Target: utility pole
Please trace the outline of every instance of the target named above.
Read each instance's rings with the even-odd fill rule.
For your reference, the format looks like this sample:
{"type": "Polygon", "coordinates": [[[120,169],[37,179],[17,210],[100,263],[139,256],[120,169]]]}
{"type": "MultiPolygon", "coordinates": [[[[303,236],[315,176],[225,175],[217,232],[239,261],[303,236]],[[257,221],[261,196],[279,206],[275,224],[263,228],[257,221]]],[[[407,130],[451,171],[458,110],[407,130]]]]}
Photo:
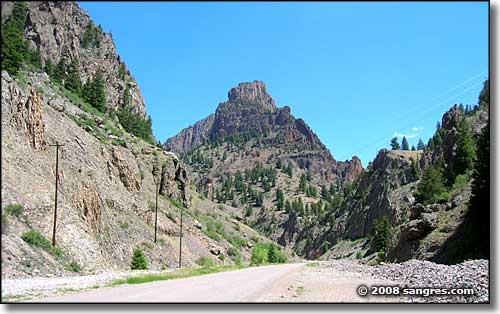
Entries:
{"type": "Polygon", "coordinates": [[[179,242],[179,268],[181,268],[182,262],[182,246],[183,228],[183,210],[181,206],[180,211],[180,225],[179,242]]]}
{"type": "Polygon", "coordinates": [[[57,140],[55,145],[49,145],[51,146],[55,146],[56,148],[56,164],[55,185],[55,203],[54,207],[53,226],[52,245],[55,246],[56,242],[56,233],[57,215],[57,211],[58,201],[57,203],[58,197],[58,183],[59,173],[58,169],[59,161],[58,163],[59,156],[58,158],[59,147],[64,146],[59,144],[57,140]]]}
{"type": "Polygon", "coordinates": [[[158,181],[155,177],[154,181],[155,181],[156,192],[155,190],[156,195],[155,204],[155,225],[154,242],[156,245],[157,241],[157,232],[158,214],[158,202],[159,184],[159,179],[158,181]]]}

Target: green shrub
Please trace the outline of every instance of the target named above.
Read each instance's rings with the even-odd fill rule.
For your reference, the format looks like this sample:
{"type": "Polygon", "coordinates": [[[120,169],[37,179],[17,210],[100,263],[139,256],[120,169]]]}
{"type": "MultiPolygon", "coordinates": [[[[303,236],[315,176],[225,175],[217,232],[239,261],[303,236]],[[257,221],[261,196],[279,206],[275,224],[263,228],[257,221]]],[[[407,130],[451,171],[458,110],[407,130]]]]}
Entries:
{"type": "Polygon", "coordinates": [[[268,262],[271,263],[284,263],[288,260],[287,259],[285,255],[277,245],[273,244],[268,244],[268,249],[267,247],[268,253],[268,262]]]}
{"type": "Polygon", "coordinates": [[[81,271],[81,268],[77,262],[73,260],[73,261],[70,262],[67,266],[67,268],[69,271],[77,273],[81,271]]]}
{"type": "Polygon", "coordinates": [[[251,256],[251,265],[258,265],[262,264],[267,263],[268,259],[268,251],[265,245],[261,243],[259,243],[253,248],[251,256]]]}
{"type": "Polygon", "coordinates": [[[133,252],[133,254],[131,262],[131,269],[134,270],[144,270],[148,269],[148,264],[146,259],[142,251],[139,247],[136,247],[133,252]]]}
{"type": "Polygon", "coordinates": [[[213,267],[215,265],[213,260],[211,258],[204,256],[202,257],[201,257],[195,262],[199,265],[203,267],[213,267]]]}
{"type": "Polygon", "coordinates": [[[377,252],[377,262],[380,263],[385,261],[386,259],[386,254],[385,250],[381,250],[377,252]]]}
{"type": "Polygon", "coordinates": [[[227,238],[228,242],[232,244],[235,247],[239,249],[240,248],[245,245],[246,245],[247,241],[244,239],[238,236],[234,235],[235,236],[230,236],[227,238]]]}
{"type": "Polygon", "coordinates": [[[37,231],[35,230],[29,230],[21,235],[21,239],[28,244],[32,246],[41,248],[46,251],[58,257],[62,257],[62,252],[59,248],[55,247],[53,247],[51,243],[37,231]]]}
{"type": "Polygon", "coordinates": [[[126,222],[120,222],[119,225],[121,229],[127,229],[129,226],[128,222],[124,221],[126,222]]]}
{"type": "Polygon", "coordinates": [[[222,254],[221,254],[218,256],[219,260],[224,261],[225,260],[225,256],[222,254]]]}
{"type": "Polygon", "coordinates": [[[356,254],[356,259],[360,259],[363,258],[363,253],[360,251],[359,250],[356,254]]]}
{"type": "Polygon", "coordinates": [[[4,209],[6,213],[13,216],[20,217],[24,210],[24,207],[20,204],[7,204],[4,209]]]}

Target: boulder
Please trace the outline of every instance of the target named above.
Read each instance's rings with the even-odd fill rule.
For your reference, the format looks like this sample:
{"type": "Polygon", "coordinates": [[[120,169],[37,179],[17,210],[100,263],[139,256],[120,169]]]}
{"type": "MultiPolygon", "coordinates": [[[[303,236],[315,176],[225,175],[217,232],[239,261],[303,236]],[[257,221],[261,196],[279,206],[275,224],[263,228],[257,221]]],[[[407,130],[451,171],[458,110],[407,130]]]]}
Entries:
{"type": "Polygon", "coordinates": [[[418,203],[416,204],[410,208],[410,211],[409,220],[413,220],[419,217],[421,213],[425,211],[425,207],[422,204],[418,203]]]}

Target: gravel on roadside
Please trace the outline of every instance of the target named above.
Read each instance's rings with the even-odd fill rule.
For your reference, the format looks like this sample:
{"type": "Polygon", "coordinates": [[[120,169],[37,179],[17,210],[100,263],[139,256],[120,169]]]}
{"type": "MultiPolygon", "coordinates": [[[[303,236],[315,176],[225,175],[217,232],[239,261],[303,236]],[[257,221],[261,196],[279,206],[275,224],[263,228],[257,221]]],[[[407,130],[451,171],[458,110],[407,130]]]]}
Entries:
{"type": "Polygon", "coordinates": [[[35,295],[44,296],[55,294],[59,291],[77,290],[101,287],[111,283],[116,280],[124,279],[128,277],[149,274],[156,274],[168,272],[174,270],[156,271],[142,271],[136,270],[134,271],[109,271],[98,274],[78,276],[56,277],[38,277],[18,279],[2,279],[1,291],[2,299],[17,298],[35,295]]]}
{"type": "Polygon", "coordinates": [[[400,287],[409,288],[445,288],[449,289],[460,288],[470,288],[474,289],[474,295],[434,295],[426,297],[422,296],[414,298],[414,302],[435,303],[489,303],[489,261],[485,260],[472,260],[454,265],[447,265],[434,263],[429,261],[415,260],[410,260],[402,263],[386,264],[373,266],[369,266],[357,261],[349,260],[339,260],[337,261],[332,261],[330,266],[336,270],[360,273],[376,278],[383,279],[387,279],[399,283],[400,287]]]}

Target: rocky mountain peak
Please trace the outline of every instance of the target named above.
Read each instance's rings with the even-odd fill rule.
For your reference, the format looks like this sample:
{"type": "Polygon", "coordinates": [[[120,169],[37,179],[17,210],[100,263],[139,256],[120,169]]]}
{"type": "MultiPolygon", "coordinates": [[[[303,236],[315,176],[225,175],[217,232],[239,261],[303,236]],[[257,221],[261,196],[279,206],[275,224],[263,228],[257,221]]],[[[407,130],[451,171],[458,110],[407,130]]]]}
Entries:
{"type": "Polygon", "coordinates": [[[256,80],[252,82],[245,82],[241,83],[236,87],[231,88],[228,93],[228,102],[234,102],[240,100],[247,101],[253,103],[258,103],[262,105],[265,109],[273,111],[276,109],[275,102],[269,94],[267,93],[265,84],[261,81],[256,80]]]}

